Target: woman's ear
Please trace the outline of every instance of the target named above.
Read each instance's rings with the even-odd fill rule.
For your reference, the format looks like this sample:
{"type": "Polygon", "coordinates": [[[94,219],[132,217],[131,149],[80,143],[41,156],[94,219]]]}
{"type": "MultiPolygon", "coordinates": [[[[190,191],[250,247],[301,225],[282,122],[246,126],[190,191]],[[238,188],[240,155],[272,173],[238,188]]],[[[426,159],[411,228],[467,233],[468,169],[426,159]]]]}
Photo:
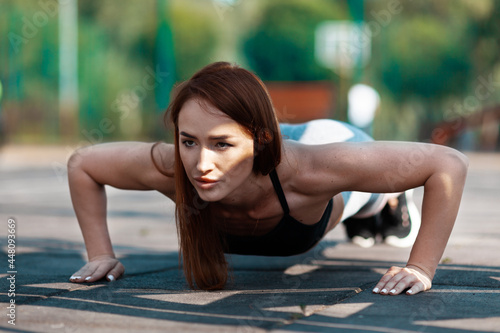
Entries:
{"type": "Polygon", "coordinates": [[[256,134],[254,140],[254,156],[256,156],[268,146],[274,139],[273,132],[266,128],[263,129],[260,129],[256,134]]]}

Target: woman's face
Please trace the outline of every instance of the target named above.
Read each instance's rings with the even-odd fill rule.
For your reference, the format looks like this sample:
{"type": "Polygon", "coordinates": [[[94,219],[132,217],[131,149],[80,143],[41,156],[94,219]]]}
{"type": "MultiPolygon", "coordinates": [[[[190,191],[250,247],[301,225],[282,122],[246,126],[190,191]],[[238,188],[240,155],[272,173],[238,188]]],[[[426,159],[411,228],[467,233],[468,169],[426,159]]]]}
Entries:
{"type": "Polygon", "coordinates": [[[179,114],[178,120],[180,157],[188,177],[202,199],[209,202],[218,201],[227,197],[241,186],[252,174],[254,154],[254,142],[252,137],[245,128],[219,110],[207,103],[201,103],[196,99],[191,99],[184,104],[179,114]]]}

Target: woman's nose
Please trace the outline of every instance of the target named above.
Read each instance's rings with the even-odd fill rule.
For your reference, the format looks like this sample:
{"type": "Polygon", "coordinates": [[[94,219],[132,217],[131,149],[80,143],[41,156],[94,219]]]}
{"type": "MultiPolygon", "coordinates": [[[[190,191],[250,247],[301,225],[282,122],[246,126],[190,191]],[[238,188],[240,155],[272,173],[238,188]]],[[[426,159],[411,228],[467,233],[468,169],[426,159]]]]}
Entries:
{"type": "Polygon", "coordinates": [[[205,173],[209,172],[209,171],[213,170],[214,166],[214,160],[213,162],[214,157],[212,151],[206,148],[202,148],[200,152],[199,161],[198,159],[197,167],[200,172],[205,173]]]}

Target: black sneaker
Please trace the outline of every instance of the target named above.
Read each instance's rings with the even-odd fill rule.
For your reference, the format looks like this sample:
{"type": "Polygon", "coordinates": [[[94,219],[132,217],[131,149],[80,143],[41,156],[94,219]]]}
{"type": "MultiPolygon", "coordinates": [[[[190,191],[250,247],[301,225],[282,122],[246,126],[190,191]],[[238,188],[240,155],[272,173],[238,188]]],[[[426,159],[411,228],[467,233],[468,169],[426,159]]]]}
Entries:
{"type": "Polygon", "coordinates": [[[397,207],[393,208],[388,204],[386,204],[381,213],[381,224],[380,231],[386,244],[396,247],[408,247],[413,245],[419,231],[421,220],[419,212],[413,201],[413,190],[409,190],[398,196],[398,202],[397,207]]]}
{"type": "Polygon", "coordinates": [[[377,231],[377,216],[374,216],[366,218],[350,218],[346,219],[343,223],[346,229],[347,235],[351,242],[361,247],[366,248],[372,247],[375,243],[375,239],[377,231]]]}

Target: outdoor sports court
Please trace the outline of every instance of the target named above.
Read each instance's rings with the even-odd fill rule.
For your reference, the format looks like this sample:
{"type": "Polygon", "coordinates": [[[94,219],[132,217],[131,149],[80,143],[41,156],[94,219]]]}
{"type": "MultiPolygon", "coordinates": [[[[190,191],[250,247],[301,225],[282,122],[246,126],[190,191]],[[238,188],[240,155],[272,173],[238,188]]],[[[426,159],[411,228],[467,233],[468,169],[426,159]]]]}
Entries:
{"type": "MultiPolygon", "coordinates": [[[[2,150],[0,165],[0,217],[4,224],[0,241],[5,250],[8,218],[15,219],[16,248],[15,265],[15,297],[7,297],[11,279],[4,268],[0,286],[4,316],[0,325],[6,332],[82,332],[92,330],[101,332],[144,331],[152,332],[177,331],[218,332],[325,332],[329,331],[360,332],[446,332],[465,331],[500,332],[500,251],[498,217],[500,213],[500,156],[496,154],[469,154],[470,166],[466,188],[457,222],[430,291],[413,296],[383,296],[371,294],[371,290],[383,272],[393,264],[403,264],[407,259],[410,250],[377,245],[367,251],[347,242],[342,227],[334,229],[318,247],[305,254],[286,258],[233,256],[233,280],[224,291],[210,292],[191,291],[188,287],[178,266],[177,240],[172,204],[159,193],[109,190],[108,212],[111,236],[117,253],[127,269],[124,278],[112,283],[73,284],[68,281],[70,275],[84,263],[85,250],[69,197],[64,165],[68,152],[64,148],[8,146],[2,150]],[[9,299],[15,299],[15,326],[7,324],[9,299]],[[389,260],[379,261],[380,256],[389,260]]],[[[8,256],[2,252],[2,267],[6,267],[8,256]]]]}

